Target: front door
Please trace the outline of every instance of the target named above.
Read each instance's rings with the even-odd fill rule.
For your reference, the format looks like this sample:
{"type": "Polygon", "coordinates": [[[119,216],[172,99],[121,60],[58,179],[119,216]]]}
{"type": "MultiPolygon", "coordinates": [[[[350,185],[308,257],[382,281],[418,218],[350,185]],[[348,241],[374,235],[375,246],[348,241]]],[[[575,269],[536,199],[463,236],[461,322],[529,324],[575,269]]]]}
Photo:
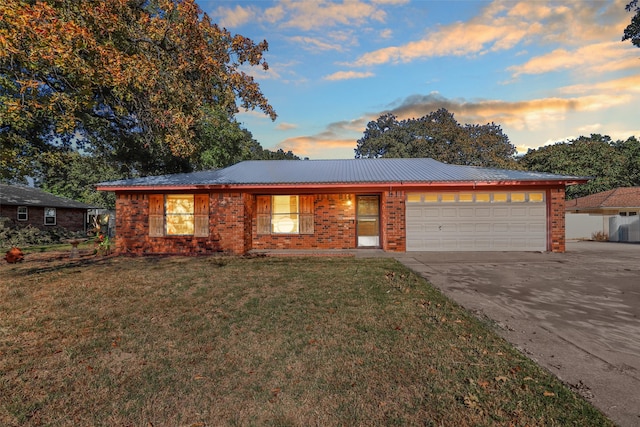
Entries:
{"type": "Polygon", "coordinates": [[[380,242],[379,239],[380,230],[379,219],[379,196],[357,196],[356,200],[357,206],[357,231],[358,247],[379,247],[380,242]]]}

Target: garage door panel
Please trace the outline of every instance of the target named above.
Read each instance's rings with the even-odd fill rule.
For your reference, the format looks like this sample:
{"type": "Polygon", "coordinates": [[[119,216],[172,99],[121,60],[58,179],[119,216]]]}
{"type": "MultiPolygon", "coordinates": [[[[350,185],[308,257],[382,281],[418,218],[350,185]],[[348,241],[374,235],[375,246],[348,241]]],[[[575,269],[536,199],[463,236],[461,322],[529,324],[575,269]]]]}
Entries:
{"type": "Polygon", "coordinates": [[[492,216],[494,217],[507,218],[510,216],[509,213],[509,208],[507,207],[494,207],[492,210],[492,216]]]}
{"type": "Polygon", "coordinates": [[[533,206],[522,204],[514,205],[510,203],[490,204],[484,203],[480,206],[469,203],[448,203],[435,206],[431,203],[413,203],[406,206],[407,251],[517,251],[546,250],[546,208],[544,204],[533,206]]]}
{"type": "Polygon", "coordinates": [[[532,216],[545,216],[546,214],[546,207],[544,206],[538,206],[536,207],[530,207],[529,210],[529,215],[532,216]]]}
{"type": "Polygon", "coordinates": [[[465,208],[462,207],[458,209],[458,216],[462,218],[472,218],[476,216],[475,208],[471,207],[465,208]]]}
{"type": "Polygon", "coordinates": [[[492,214],[490,208],[475,208],[475,216],[478,218],[490,218],[492,214]]]}
{"type": "Polygon", "coordinates": [[[453,217],[457,218],[458,216],[458,212],[457,208],[453,207],[449,208],[441,208],[441,217],[446,217],[453,218],[453,217]]]}
{"type": "Polygon", "coordinates": [[[476,228],[476,224],[470,223],[463,223],[459,225],[459,231],[462,233],[475,233],[477,232],[476,228]]]}
{"type": "Polygon", "coordinates": [[[514,207],[510,209],[510,216],[515,217],[524,217],[529,215],[529,209],[526,207],[514,207]]]}
{"type": "Polygon", "coordinates": [[[542,233],[546,232],[546,223],[530,223],[529,225],[528,223],[529,232],[534,233],[542,233]]]}

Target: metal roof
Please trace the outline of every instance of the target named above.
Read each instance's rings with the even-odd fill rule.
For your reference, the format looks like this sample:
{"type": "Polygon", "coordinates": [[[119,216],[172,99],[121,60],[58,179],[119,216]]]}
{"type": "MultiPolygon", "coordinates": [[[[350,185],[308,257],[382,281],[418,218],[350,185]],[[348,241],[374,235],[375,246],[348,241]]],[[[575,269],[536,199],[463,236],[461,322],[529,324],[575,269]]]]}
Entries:
{"type": "Polygon", "coordinates": [[[538,181],[585,181],[589,178],[567,176],[537,172],[484,168],[445,164],[429,158],[383,158],[378,159],[308,160],[299,161],[285,160],[266,160],[244,161],[223,169],[104,182],[97,184],[98,189],[107,190],[111,187],[145,187],[156,186],[160,187],[199,186],[257,185],[308,184],[371,184],[392,183],[397,184],[420,183],[491,182],[538,181]]]}
{"type": "Polygon", "coordinates": [[[22,185],[14,185],[0,184],[0,205],[49,207],[60,208],[89,209],[96,207],[66,198],[57,196],[35,188],[22,185]]]}

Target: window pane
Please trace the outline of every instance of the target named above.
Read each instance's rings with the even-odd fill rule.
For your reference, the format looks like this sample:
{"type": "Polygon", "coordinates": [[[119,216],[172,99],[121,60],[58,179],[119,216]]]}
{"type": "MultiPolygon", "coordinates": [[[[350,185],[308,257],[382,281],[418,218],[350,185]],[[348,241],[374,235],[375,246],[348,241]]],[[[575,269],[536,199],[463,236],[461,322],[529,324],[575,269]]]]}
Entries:
{"type": "Polygon", "coordinates": [[[424,196],[424,201],[426,202],[433,203],[437,203],[438,201],[438,194],[436,193],[426,193],[424,196]]]}
{"type": "Polygon", "coordinates": [[[359,196],[357,199],[357,215],[378,215],[378,206],[379,200],[377,196],[359,196]]]}
{"type": "Polygon", "coordinates": [[[443,193],[441,197],[442,202],[455,202],[456,200],[456,194],[454,193],[443,193]]]}
{"type": "Polygon", "coordinates": [[[291,196],[287,195],[285,196],[273,196],[273,202],[272,211],[274,214],[291,213],[298,213],[298,196],[291,196]]]}
{"type": "Polygon", "coordinates": [[[44,218],[44,224],[47,225],[56,225],[56,209],[54,208],[45,208],[44,213],[45,211],[44,218]]]}
{"type": "Polygon", "coordinates": [[[526,198],[524,193],[517,192],[513,192],[512,194],[511,192],[511,202],[525,202],[526,198]]]}
{"type": "Polygon", "coordinates": [[[459,201],[462,202],[473,202],[473,194],[471,193],[460,193],[459,196],[459,201]]]}
{"type": "Polygon", "coordinates": [[[272,214],[272,233],[299,233],[298,215],[296,214],[272,214]]]}
{"type": "Polygon", "coordinates": [[[166,200],[166,217],[167,235],[190,235],[194,233],[194,195],[167,195],[166,200]]]}
{"type": "Polygon", "coordinates": [[[544,201],[544,193],[540,192],[535,192],[537,193],[529,193],[529,201],[535,203],[545,202],[544,201]]]}
{"type": "Polygon", "coordinates": [[[491,198],[489,193],[477,193],[476,196],[476,202],[490,202],[491,198]]]}
{"type": "Polygon", "coordinates": [[[299,214],[298,209],[299,203],[298,196],[284,195],[279,195],[273,196],[272,201],[271,229],[272,233],[299,233],[299,214]]]}
{"type": "Polygon", "coordinates": [[[493,196],[493,201],[496,202],[506,202],[507,200],[507,193],[494,193],[493,196]]]}
{"type": "Polygon", "coordinates": [[[419,193],[408,193],[407,196],[407,202],[410,203],[419,203],[421,200],[421,194],[419,193]]]}
{"type": "Polygon", "coordinates": [[[17,218],[20,221],[24,221],[28,220],[28,208],[26,207],[18,207],[17,218]]]}

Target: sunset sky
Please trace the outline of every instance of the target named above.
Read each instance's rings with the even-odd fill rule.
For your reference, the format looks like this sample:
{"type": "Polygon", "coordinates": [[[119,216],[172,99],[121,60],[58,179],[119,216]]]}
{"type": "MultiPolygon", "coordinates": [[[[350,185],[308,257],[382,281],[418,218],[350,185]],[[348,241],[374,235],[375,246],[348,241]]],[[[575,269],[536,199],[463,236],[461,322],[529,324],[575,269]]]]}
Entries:
{"type": "Polygon", "coordinates": [[[266,39],[269,44],[266,59],[270,67],[269,71],[249,70],[279,115],[275,123],[258,111],[239,114],[238,119],[264,148],[291,150],[296,154],[314,159],[353,158],[357,140],[362,137],[367,123],[391,111],[401,119],[421,117],[444,106],[462,124],[498,123],[521,154],[528,149],[593,133],[609,135],[615,140],[640,135],[640,50],[628,42],[620,42],[624,30],[633,15],[625,11],[626,1],[407,1],[403,0],[343,1],[201,1],[197,3],[216,23],[257,42],[266,39]]]}

